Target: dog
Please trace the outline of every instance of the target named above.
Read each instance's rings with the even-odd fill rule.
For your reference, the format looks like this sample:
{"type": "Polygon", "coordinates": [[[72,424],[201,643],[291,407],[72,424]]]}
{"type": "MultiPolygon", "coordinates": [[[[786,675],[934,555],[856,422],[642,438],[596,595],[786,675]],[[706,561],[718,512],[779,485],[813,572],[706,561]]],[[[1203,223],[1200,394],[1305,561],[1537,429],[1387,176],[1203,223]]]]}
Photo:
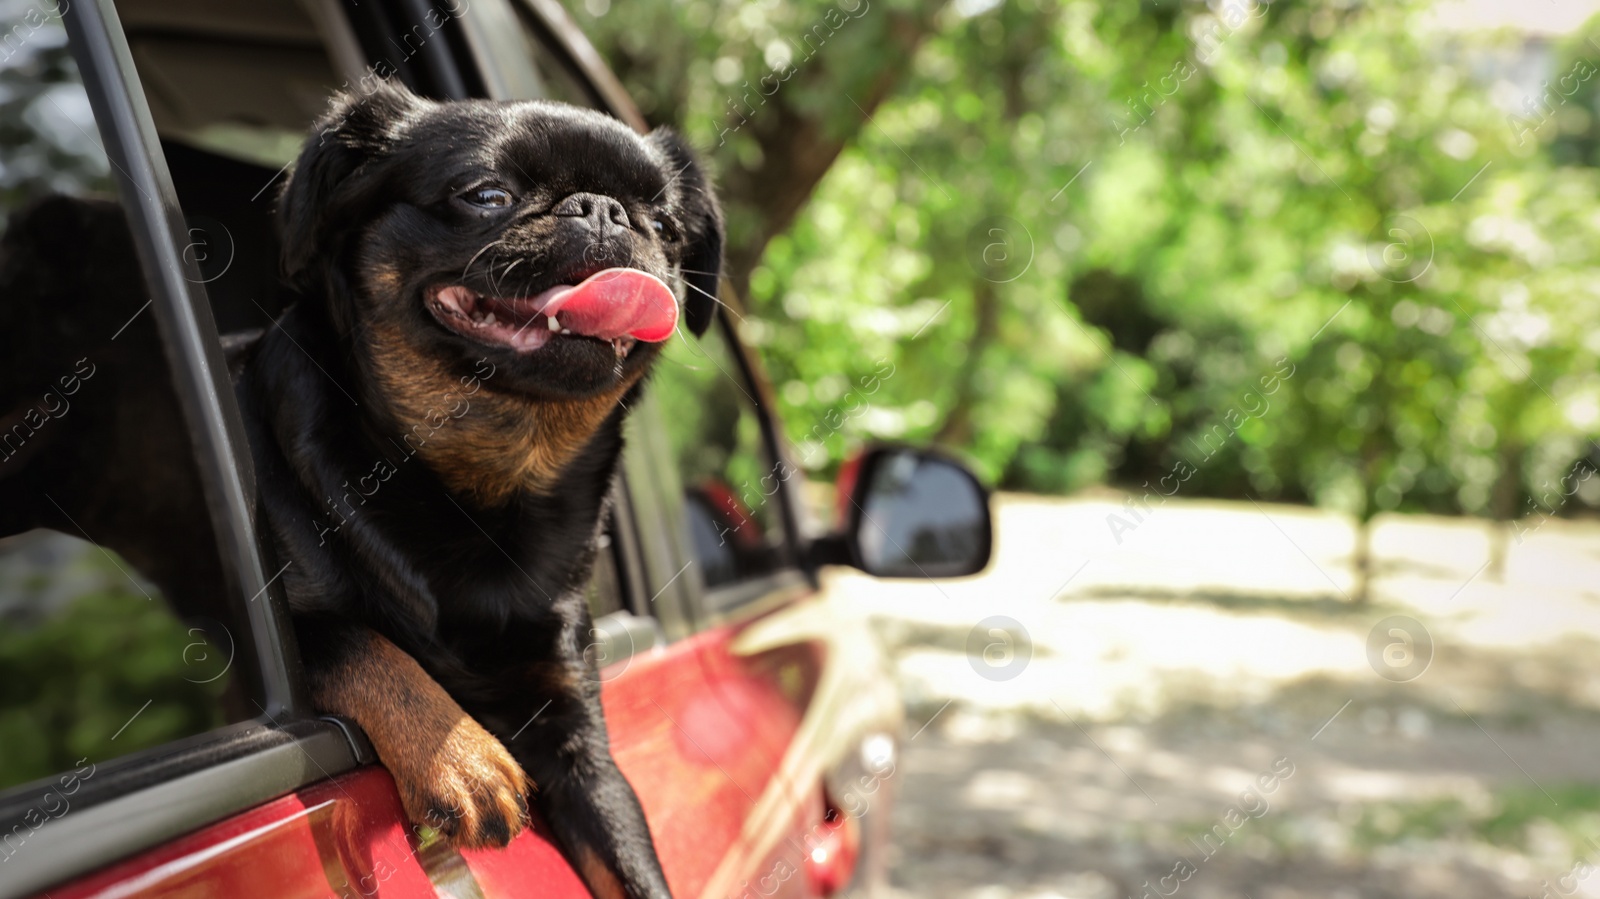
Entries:
{"type": "Polygon", "coordinates": [[[663,128],[642,136],[602,114],[555,102],[431,101],[386,84],[370,92],[338,95],[314,129],[281,191],[276,212],[284,279],[301,297],[237,359],[235,383],[256,465],[260,522],[280,567],[314,707],[359,723],[398,786],[405,813],[464,847],[503,847],[524,827],[530,798],[594,896],[657,899],[670,896],[640,804],[610,756],[595,667],[583,652],[591,624],[585,594],[622,449],[621,426],[666,338],[681,326],[698,337],[713,322],[724,222],[705,170],[682,138],[663,128]]]}

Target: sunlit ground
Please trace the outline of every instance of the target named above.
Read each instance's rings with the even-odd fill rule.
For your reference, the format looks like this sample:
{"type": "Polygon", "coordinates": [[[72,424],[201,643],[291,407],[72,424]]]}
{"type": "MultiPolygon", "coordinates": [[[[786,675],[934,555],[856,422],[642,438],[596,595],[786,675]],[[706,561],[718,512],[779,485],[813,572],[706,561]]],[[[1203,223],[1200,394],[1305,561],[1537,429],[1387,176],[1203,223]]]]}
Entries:
{"type": "MultiPolygon", "coordinates": [[[[997,504],[1000,552],[989,575],[962,583],[875,584],[841,573],[842,602],[870,616],[891,649],[909,711],[897,786],[891,883],[907,897],[1141,897],[1163,895],[1203,897],[1540,897],[1546,880],[1562,894],[1600,898],[1600,876],[1574,863],[1600,864],[1600,524],[1553,521],[1521,534],[1462,519],[1390,516],[1373,522],[1363,595],[1356,524],[1335,515],[1289,506],[1174,501],[1114,536],[1107,515],[1133,520],[1118,497],[1101,501],[1002,497],[997,504]],[[1418,620],[1434,644],[1431,663],[1417,679],[1400,684],[1379,676],[1368,656],[1368,632],[1392,614],[1418,620]],[[1005,646],[1005,623],[987,622],[967,650],[975,624],[1002,615],[1025,628],[1031,649],[1005,646]],[[1289,773],[1267,795],[1239,796],[1275,765],[1289,773]]],[[[1408,663],[1407,648],[1386,629],[1377,649],[1379,666],[1408,663]]]]}

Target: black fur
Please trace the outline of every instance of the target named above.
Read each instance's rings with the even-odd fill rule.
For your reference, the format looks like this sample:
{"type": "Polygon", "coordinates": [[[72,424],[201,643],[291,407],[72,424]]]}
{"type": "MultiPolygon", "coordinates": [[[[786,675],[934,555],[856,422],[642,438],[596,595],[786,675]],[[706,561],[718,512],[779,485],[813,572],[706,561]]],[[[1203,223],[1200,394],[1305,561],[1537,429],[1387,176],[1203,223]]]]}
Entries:
{"type": "MultiPolygon", "coordinates": [[[[280,557],[305,667],[312,680],[337,667],[358,628],[371,628],[402,648],[508,748],[537,785],[537,805],[570,859],[592,852],[635,898],[669,895],[637,800],[610,757],[594,667],[583,655],[591,620],[583,597],[621,448],[622,403],[607,414],[548,491],[523,489],[496,503],[453,490],[404,437],[411,426],[373,371],[394,338],[459,378],[478,377],[484,403],[543,403],[594,397],[627,383],[630,398],[660,347],[641,343],[621,362],[605,342],[582,338],[559,339],[530,354],[480,344],[439,324],[425,308],[424,290],[444,280],[519,297],[575,279],[591,268],[624,265],[651,271],[671,284],[684,268],[683,320],[697,335],[711,323],[723,227],[707,178],[679,137],[660,130],[644,138],[595,113],[553,103],[429,102],[387,86],[372,94],[340,96],[309,140],[279,201],[284,276],[304,296],[251,350],[237,385],[257,463],[261,515],[280,557]],[[596,237],[551,210],[574,192],[614,198],[633,216],[665,216],[664,235],[647,223],[596,237]],[[461,191],[491,181],[518,198],[508,210],[483,211],[458,200],[461,191]]],[[[490,822],[488,837],[509,833],[507,822],[490,822]]]]}

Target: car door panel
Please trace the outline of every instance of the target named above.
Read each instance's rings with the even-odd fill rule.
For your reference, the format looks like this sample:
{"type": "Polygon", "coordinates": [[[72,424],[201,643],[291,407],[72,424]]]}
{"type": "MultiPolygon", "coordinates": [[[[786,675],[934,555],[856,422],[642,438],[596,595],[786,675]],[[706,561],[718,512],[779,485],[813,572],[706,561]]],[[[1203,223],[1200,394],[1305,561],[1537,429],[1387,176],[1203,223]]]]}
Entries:
{"type": "Polygon", "coordinates": [[[664,868],[676,896],[701,896],[723,859],[739,845],[746,819],[764,794],[778,795],[801,830],[812,822],[801,820],[802,808],[821,816],[820,800],[806,803],[808,784],[773,784],[802,720],[818,666],[811,647],[802,643],[751,656],[740,656],[729,650],[740,629],[723,627],[705,631],[649,656],[635,660],[606,684],[605,703],[614,756],[641,798],[664,868]]]}
{"type": "Polygon", "coordinates": [[[48,893],[54,899],[85,899],[89,897],[270,896],[290,897],[369,896],[399,897],[432,895],[425,872],[400,851],[406,839],[398,816],[399,801],[391,780],[382,768],[368,767],[285,795],[48,893]]]}
{"type": "Polygon", "coordinates": [[[749,806],[739,836],[706,885],[703,896],[732,897],[784,895],[825,896],[849,884],[861,832],[858,818],[877,803],[882,780],[892,776],[892,767],[867,778],[856,778],[857,760],[866,741],[898,733],[903,714],[892,682],[883,676],[882,656],[863,620],[842,616],[838,608],[817,595],[789,602],[734,629],[727,646],[728,664],[773,670],[780,681],[803,678],[804,713],[794,730],[785,734],[783,752],[765,793],[749,806]],[[803,651],[811,664],[799,664],[794,652],[803,651]],[[848,803],[839,801],[845,791],[851,792],[848,803]],[[825,818],[825,807],[840,813],[825,818]]]}
{"type": "MultiPolygon", "coordinates": [[[[795,850],[821,822],[823,803],[814,766],[797,763],[796,738],[822,668],[819,644],[808,640],[771,644],[749,654],[736,649],[747,628],[725,625],[658,651],[616,663],[602,671],[605,708],[617,762],[640,796],[675,896],[741,895],[741,881],[772,884],[759,896],[813,896],[795,850]]],[[[539,820],[505,849],[457,852],[442,843],[422,844],[406,821],[392,780],[383,768],[371,766],[294,792],[50,892],[55,899],[102,897],[384,897],[390,899],[443,895],[492,899],[526,896],[584,897],[587,893],[539,820]]]]}

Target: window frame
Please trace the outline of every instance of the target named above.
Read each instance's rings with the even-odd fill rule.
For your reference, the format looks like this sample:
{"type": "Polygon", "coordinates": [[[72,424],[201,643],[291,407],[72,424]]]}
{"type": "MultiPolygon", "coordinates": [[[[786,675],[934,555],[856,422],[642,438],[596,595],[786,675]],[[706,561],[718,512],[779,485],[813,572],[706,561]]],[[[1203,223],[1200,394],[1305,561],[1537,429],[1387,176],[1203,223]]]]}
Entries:
{"type": "Polygon", "coordinates": [[[196,265],[184,256],[188,233],[136,68],[112,0],[83,0],[63,9],[63,22],[132,236],[193,448],[191,460],[201,475],[228,593],[242,606],[244,659],[238,669],[252,678],[262,714],[248,720],[95,764],[93,780],[83,779],[66,813],[33,827],[38,799],[57,786],[60,774],[0,791],[0,834],[22,837],[6,860],[0,898],[31,894],[273,798],[377,760],[364,736],[338,719],[316,717],[300,681],[286,596],[280,581],[269,575],[255,528],[253,463],[207,295],[196,265]]]}
{"type": "MultiPolygon", "coordinates": [[[[130,52],[110,0],[99,0],[69,7],[63,15],[71,51],[80,72],[141,265],[181,407],[190,433],[212,523],[217,533],[226,588],[242,600],[270,589],[253,521],[254,474],[247,442],[199,269],[184,254],[188,233],[130,52]]],[[[305,704],[290,674],[286,649],[291,631],[284,606],[271,603],[245,603],[245,619],[257,657],[264,718],[299,711],[305,704]]]]}
{"type": "MultiPolygon", "coordinates": [[[[799,508],[800,497],[790,477],[784,477],[773,497],[777,501],[782,528],[784,557],[770,572],[733,584],[702,590],[699,599],[700,618],[706,627],[743,620],[763,614],[819,587],[815,573],[804,566],[805,546],[800,533],[799,508]]],[[[728,308],[718,307],[716,325],[722,328],[724,338],[747,393],[754,401],[750,409],[756,418],[762,441],[774,469],[786,469],[796,473],[804,472],[792,459],[774,410],[774,394],[756,355],[742,341],[728,308]]]]}
{"type": "MultiPolygon", "coordinates": [[[[658,538],[646,543],[645,563],[651,583],[683,610],[686,620],[677,632],[667,631],[673,638],[760,616],[819,588],[816,572],[804,566],[806,545],[799,528],[797,490],[789,478],[782,479],[774,495],[783,529],[782,558],[771,571],[726,585],[708,588],[689,566],[696,559],[684,527],[683,486],[666,435],[660,408],[649,389],[629,419],[624,461],[635,482],[646,486],[634,494],[642,511],[641,532],[658,538]]],[[[792,461],[773,410],[773,394],[751,350],[741,341],[727,307],[718,307],[712,328],[719,328],[737,370],[727,374],[736,378],[754,403],[746,407],[756,418],[763,445],[775,468],[784,466],[796,472],[803,470],[792,461]]]]}

